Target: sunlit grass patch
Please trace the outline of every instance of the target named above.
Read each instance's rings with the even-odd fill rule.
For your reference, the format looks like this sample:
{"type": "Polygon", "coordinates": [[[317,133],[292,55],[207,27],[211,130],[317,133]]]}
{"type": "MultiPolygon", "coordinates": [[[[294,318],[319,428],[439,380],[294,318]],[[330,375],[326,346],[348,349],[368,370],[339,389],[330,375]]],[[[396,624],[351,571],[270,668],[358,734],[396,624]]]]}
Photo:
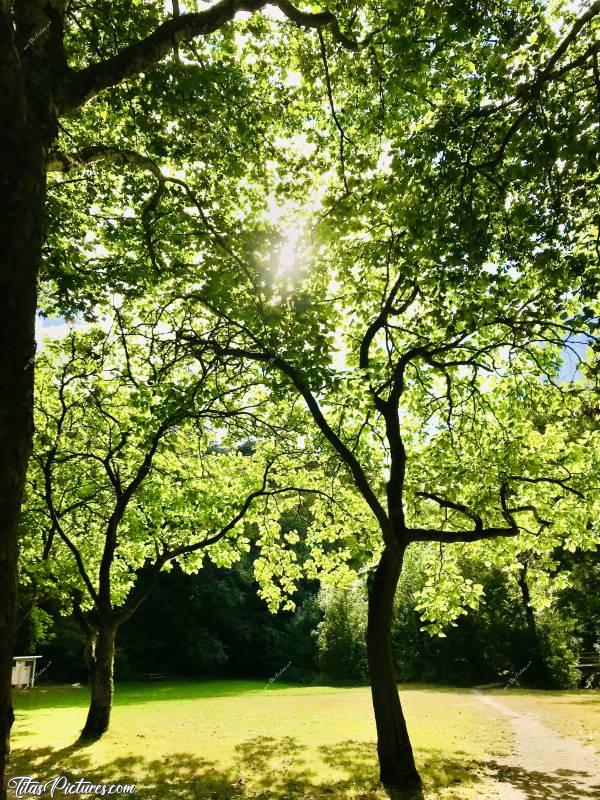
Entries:
{"type": "MultiPolygon", "coordinates": [[[[194,800],[229,800],[240,796],[268,800],[323,800],[328,797],[349,800],[379,800],[385,797],[378,784],[374,726],[369,688],[304,687],[277,685],[266,688],[264,682],[220,682],[118,685],[111,729],[101,740],[84,748],[74,744],[84,722],[87,688],[47,688],[17,694],[12,774],[32,774],[41,779],[60,774],[103,781],[136,782],[138,798],[194,800]]],[[[484,775],[487,758],[507,752],[511,733],[506,721],[466,691],[413,686],[400,689],[421,773],[428,792],[427,797],[454,800],[488,797],[484,775]]]]}

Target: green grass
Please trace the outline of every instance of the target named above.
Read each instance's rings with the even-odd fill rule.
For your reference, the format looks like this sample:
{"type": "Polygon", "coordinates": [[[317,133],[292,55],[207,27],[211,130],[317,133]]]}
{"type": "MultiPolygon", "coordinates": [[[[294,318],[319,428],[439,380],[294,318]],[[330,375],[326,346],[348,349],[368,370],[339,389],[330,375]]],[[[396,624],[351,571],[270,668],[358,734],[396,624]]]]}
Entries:
{"type": "MultiPolygon", "coordinates": [[[[267,687],[269,692],[290,688],[297,688],[295,684],[271,684],[248,680],[224,680],[222,681],[191,681],[144,683],[119,683],[116,688],[115,699],[115,706],[148,702],[194,699],[209,697],[237,696],[255,692],[267,687]]],[[[52,708],[68,706],[81,706],[86,707],[89,701],[89,694],[85,686],[37,686],[33,691],[27,690],[16,692],[15,704],[19,709],[52,708]]]]}
{"type": "MultiPolygon", "coordinates": [[[[16,717],[11,774],[33,775],[42,780],[60,774],[102,781],[137,782],[137,798],[196,800],[230,800],[241,797],[265,800],[379,800],[384,797],[378,786],[372,712],[368,688],[302,687],[279,684],[266,688],[263,682],[225,681],[117,685],[111,729],[101,741],[84,747],[74,744],[84,721],[88,693],[86,688],[42,687],[16,694],[16,717]]],[[[495,797],[490,788],[490,759],[508,752],[512,738],[507,718],[482,705],[469,691],[408,685],[400,690],[428,799],[465,800],[495,797]]]]}

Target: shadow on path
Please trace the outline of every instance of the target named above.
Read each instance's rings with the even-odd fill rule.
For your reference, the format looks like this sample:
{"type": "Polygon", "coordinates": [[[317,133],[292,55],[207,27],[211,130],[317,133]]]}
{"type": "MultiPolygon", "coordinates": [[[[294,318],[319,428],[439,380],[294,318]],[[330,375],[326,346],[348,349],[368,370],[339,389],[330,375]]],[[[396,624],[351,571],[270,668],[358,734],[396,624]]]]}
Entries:
{"type": "Polygon", "coordinates": [[[600,775],[593,775],[588,772],[563,768],[558,768],[552,773],[533,771],[507,765],[492,761],[487,763],[487,769],[495,780],[502,784],[507,784],[521,792],[524,800],[584,800],[584,798],[600,798],[600,775]],[[594,780],[596,785],[589,786],[581,785],[594,780]]]}

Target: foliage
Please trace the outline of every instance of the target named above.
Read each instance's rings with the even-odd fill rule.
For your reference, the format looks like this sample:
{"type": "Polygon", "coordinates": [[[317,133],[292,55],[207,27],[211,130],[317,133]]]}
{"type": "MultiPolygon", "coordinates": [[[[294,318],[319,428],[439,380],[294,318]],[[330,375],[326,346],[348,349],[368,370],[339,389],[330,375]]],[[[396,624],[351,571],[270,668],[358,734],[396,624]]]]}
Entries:
{"type": "MultiPolygon", "coordinates": [[[[44,311],[100,320],[113,303],[115,321],[77,337],[40,367],[39,421],[24,530],[24,581],[35,600],[41,585],[59,587],[78,614],[119,625],[134,613],[162,569],[175,560],[190,574],[206,559],[228,569],[255,543],[254,573],[269,608],[293,609],[292,596],[303,577],[349,585],[358,566],[378,563],[369,586],[369,643],[376,701],[395,692],[389,659],[392,600],[407,548],[426,542],[414,599],[431,632],[439,634],[481,604],[490,570],[518,579],[527,567],[532,589],[522,594],[530,639],[533,612],[546,613],[569,580],[557,567],[557,552],[592,550],[598,542],[598,427],[582,422],[594,402],[598,373],[591,351],[598,321],[597,60],[598,4],[577,14],[565,5],[523,0],[482,6],[335,2],[334,13],[304,13],[285,1],[268,13],[260,1],[228,27],[241,6],[226,1],[167,23],[168,9],[154,2],[135,14],[119,2],[111,12],[70,7],[63,24],[52,27],[53,49],[62,56],[51,74],[52,97],[38,103],[65,118],[47,166],[62,178],[51,182],[42,299],[44,311]],[[257,440],[246,457],[239,453],[240,432],[257,440]],[[147,585],[135,582],[142,567],[152,570],[147,585]],[[567,355],[579,371],[566,377],[567,355]]],[[[401,769],[396,731],[405,728],[398,702],[391,713],[376,707],[381,754],[392,753],[386,783],[417,775],[413,762],[401,769]]],[[[322,623],[324,653],[340,647],[339,631],[361,629],[344,598],[322,623]]],[[[222,661],[226,654],[206,636],[206,648],[189,652],[195,663],[222,661]]],[[[548,616],[547,657],[566,642],[548,616]]],[[[355,632],[344,642],[360,661],[355,632]]],[[[40,61],[46,45],[34,42],[40,61]]]]}
{"type": "MultiPolygon", "coordinates": [[[[582,646],[581,639],[590,625],[596,630],[597,621],[587,608],[580,608],[577,614],[564,606],[564,599],[577,591],[571,580],[561,591],[556,589],[552,606],[535,613],[538,631],[537,639],[532,641],[527,627],[523,602],[514,573],[472,563],[469,558],[451,562],[452,575],[457,569],[463,581],[474,581],[469,575],[476,575],[481,587],[481,597],[476,610],[455,616],[444,626],[438,616],[434,625],[418,611],[418,601],[430,570],[423,567],[435,553],[429,554],[422,549],[409,551],[397,594],[393,628],[393,649],[398,679],[403,683],[424,680],[462,686],[492,683],[514,686],[544,686],[548,688],[571,688],[582,684],[582,674],[577,668],[582,646]],[[532,666],[538,658],[544,666],[544,674],[537,674],[532,666]]],[[[329,590],[322,593],[323,620],[317,629],[321,664],[329,678],[361,680],[364,676],[366,603],[365,585],[363,581],[351,589],[329,590]]],[[[440,579],[435,588],[441,603],[446,596],[444,574],[448,567],[447,555],[437,552],[437,573],[440,579]]],[[[594,564],[595,554],[587,553],[578,556],[581,564],[594,564]]],[[[581,585],[582,595],[589,595],[589,585],[581,585]]],[[[529,580],[532,591],[536,592],[535,575],[529,580]]],[[[549,584],[546,578],[543,582],[544,591],[549,584]]],[[[458,602],[454,608],[465,608],[458,602]]]]}
{"type": "MultiPolygon", "coordinates": [[[[252,576],[251,552],[228,570],[207,562],[199,573],[186,575],[177,567],[161,576],[143,606],[124,624],[116,659],[117,681],[139,678],[150,671],[185,677],[271,678],[289,664],[280,680],[313,682],[320,672],[324,680],[363,681],[365,676],[366,587],[363,580],[349,589],[332,584],[317,591],[312,583],[301,582],[296,599],[297,611],[271,613],[257,596],[258,587],[252,576]]],[[[535,613],[540,637],[533,644],[529,638],[522,601],[514,574],[493,568],[486,569],[463,560],[462,573],[477,575],[485,591],[477,609],[456,618],[444,631],[445,637],[436,636],[414,608],[424,577],[420,562],[424,555],[416,548],[408,553],[397,595],[393,629],[393,648],[398,679],[402,682],[425,681],[463,686],[493,683],[515,686],[543,685],[564,688],[585,684],[589,674],[573,669],[581,652],[592,652],[598,624],[587,578],[581,582],[570,576],[567,587],[555,594],[552,607],[535,613]],[[544,676],[534,675],[530,662],[537,649],[546,668],[544,676]]],[[[85,680],[83,635],[76,623],[60,615],[55,604],[44,606],[52,622],[46,638],[32,640],[29,629],[22,628],[20,650],[40,653],[50,665],[44,680],[73,682],[85,680]]],[[[578,573],[584,575],[596,565],[597,553],[577,554],[578,573]]],[[[136,579],[143,585],[148,567],[136,579]]],[[[444,570],[445,562],[438,562],[438,569],[444,570]]]]}
{"type": "MultiPolygon", "coordinates": [[[[550,569],[555,548],[592,548],[597,541],[597,488],[586,476],[598,474],[597,435],[592,428],[575,435],[576,421],[593,402],[596,378],[593,357],[587,351],[597,319],[597,273],[593,222],[597,200],[588,193],[597,166],[586,141],[596,119],[594,86],[587,63],[585,80],[575,100],[577,64],[564,71],[564,81],[543,72],[543,64],[561,60],[560,31],[584,31],[582,41],[568,40],[579,54],[595,27],[533,3],[474,12],[467,24],[440,14],[420,13],[405,25],[400,12],[387,8],[393,21],[360,57],[371,67],[363,84],[342,79],[350,55],[336,52],[329,75],[341,115],[334,114],[345,157],[322,148],[330,170],[313,179],[313,193],[299,180],[298,196],[283,202],[269,225],[264,220],[269,198],[259,196],[240,226],[231,224],[216,237],[188,242],[188,249],[214,258],[190,294],[188,280],[170,279],[169,290],[185,294],[189,318],[181,336],[192,352],[210,345],[193,318],[208,311],[215,316],[215,350],[239,363],[259,365],[273,396],[291,403],[299,397],[310,410],[316,447],[328,461],[327,471],[343,469],[359,500],[371,514],[371,525],[356,547],[366,560],[415,540],[473,544],[473,558],[516,570],[519,554],[534,552],[542,575],[550,569]],[[235,284],[222,281],[223,264],[238,272],[235,284]],[[580,372],[566,376],[567,360],[572,359],[580,372]],[[560,123],[564,115],[579,121],[575,128],[560,123]],[[526,101],[514,87],[521,81],[527,88],[526,101]]],[[[435,559],[423,563],[429,577],[420,591],[420,609],[438,631],[481,599],[481,582],[452,570],[453,556],[449,553],[442,583],[436,580],[435,559]]],[[[283,183],[291,183],[297,167],[287,151],[275,167],[283,183]]],[[[541,607],[548,597],[542,589],[533,601],[541,607]]],[[[186,180],[194,180],[194,170],[184,166],[186,180]]],[[[360,24],[371,21],[368,7],[360,24]]]]}
{"type": "Polygon", "coordinates": [[[29,654],[35,653],[40,645],[44,646],[51,642],[56,636],[55,625],[56,621],[55,617],[44,608],[36,607],[28,609],[20,609],[22,613],[21,623],[17,631],[17,645],[14,652],[29,654]]]}
{"type": "MultiPolygon", "coordinates": [[[[157,574],[176,558],[189,573],[200,568],[204,549],[215,564],[230,566],[250,547],[251,515],[246,526],[236,527],[257,499],[281,495],[285,507],[284,487],[267,489],[267,479],[275,461],[256,445],[245,457],[234,443],[256,431],[251,400],[243,396],[250,380],[242,376],[221,386],[215,359],[199,366],[185,362],[165,320],[147,319],[127,328],[127,315],[117,308],[101,327],[71,332],[65,341],[48,345],[39,366],[38,429],[29,481],[28,507],[24,520],[22,575],[35,603],[43,587],[76,610],[76,617],[83,622],[82,610],[95,610],[89,618],[91,625],[121,623],[133,613],[150,590],[157,574]],[[146,582],[132,595],[137,572],[144,564],[151,566],[146,582]],[[238,412],[250,416],[246,427],[221,426],[238,412]],[[221,446],[215,449],[212,440],[221,435],[221,446]]],[[[268,522],[267,505],[257,512],[268,522]]]]}
{"type": "MultiPolygon", "coordinates": [[[[52,561],[51,575],[62,591],[69,592],[69,585],[80,587],[87,596],[86,607],[94,603],[101,614],[102,592],[110,590],[109,605],[122,606],[133,585],[136,570],[149,560],[160,568],[176,555],[190,569],[193,549],[175,553],[174,549],[203,537],[194,531],[210,529],[211,518],[223,526],[233,517],[241,489],[233,484],[238,453],[211,455],[208,451],[207,434],[194,426],[206,415],[206,421],[219,419],[219,412],[212,407],[219,399],[194,377],[185,379],[185,367],[172,347],[169,356],[153,332],[154,319],[146,333],[140,324],[133,334],[125,334],[122,316],[117,313],[118,322],[109,323],[107,332],[99,329],[70,334],[66,342],[50,346],[40,362],[38,435],[31,475],[26,529],[40,536],[41,563],[52,561]],[[76,566],[71,582],[56,571],[73,562],[76,566]],[[229,477],[218,482],[219,507],[212,468],[216,467],[229,477]],[[109,574],[104,576],[100,567],[108,558],[109,574]],[[98,589],[94,589],[94,574],[100,574],[98,589]]],[[[236,541],[216,542],[211,555],[222,563],[230,563],[248,542],[236,536],[236,541]]],[[[234,402],[236,389],[228,392],[234,402]]],[[[251,482],[251,470],[243,470],[251,482]]]]}
{"type": "MultiPolygon", "coordinates": [[[[138,677],[152,671],[197,679],[201,677],[270,678],[289,664],[281,680],[286,681],[310,677],[314,672],[314,647],[311,635],[314,613],[311,609],[310,594],[304,589],[296,599],[298,609],[295,613],[282,611],[272,615],[257,594],[258,587],[253,578],[251,561],[245,556],[231,569],[219,568],[207,563],[199,573],[185,576],[177,567],[167,574],[163,574],[143,607],[123,628],[121,650],[126,654],[131,676],[138,677]]],[[[127,675],[119,672],[117,664],[117,678],[126,679],[127,675]]]]}
{"type": "Polygon", "coordinates": [[[558,614],[547,611],[540,616],[540,634],[542,657],[547,672],[549,688],[576,688],[581,682],[581,674],[577,668],[580,652],[574,635],[575,633],[576,620],[560,618],[558,614]]]}
{"type": "Polygon", "coordinates": [[[367,676],[367,665],[365,643],[367,616],[366,594],[364,581],[357,580],[349,587],[332,587],[322,588],[319,594],[319,603],[323,617],[315,631],[318,647],[320,668],[327,677],[337,680],[364,680],[367,676]]]}
{"type": "MultiPolygon", "coordinates": [[[[246,14],[210,38],[182,42],[159,67],[97,95],[92,104],[69,113],[54,163],[58,175],[69,164],[85,168],[80,180],[60,179],[53,186],[45,308],[98,315],[98,300],[119,293],[168,310],[191,359],[217,353],[237,373],[251,368],[278,408],[291,407],[299,394],[314,418],[307,437],[325,475],[341,475],[339,501],[364,522],[358,536],[331,525],[326,511],[314,510],[315,557],[306,564],[310,577],[375,557],[395,539],[475,542],[474,555],[503,567],[532,547],[544,573],[557,546],[590,547],[597,541],[593,491],[580,476],[598,470],[591,430],[578,445],[561,421],[580,414],[594,388],[594,367],[565,391],[558,386],[566,352],[580,362],[597,318],[595,153],[592,141],[597,116],[593,40],[598,18],[562,6],[520,1],[501,6],[474,8],[366,4],[356,13],[344,2],[335,5],[339,19],[359,37],[371,31],[368,47],[332,47],[328,37],[282,25],[279,14],[246,14]],[[552,413],[551,432],[540,432],[539,408],[552,413]],[[79,161],[65,158],[76,140],[79,161]],[[546,523],[538,536],[536,515],[546,523]]],[[[429,578],[419,590],[421,611],[438,631],[481,599],[481,581],[464,582],[448,554],[443,586],[435,581],[435,562],[423,563],[429,578]]],[[[256,560],[257,575],[272,608],[292,592],[301,573],[290,542],[280,547],[278,521],[260,529],[264,556],[256,560]]],[[[99,51],[109,59],[118,49],[103,18],[94,26],[76,9],[77,25],[67,32],[70,58],[83,65],[99,51]]],[[[124,8],[117,8],[115,22],[133,38],[140,33],[124,8]]],[[[164,10],[152,7],[142,22],[145,31],[163,19],[164,10]]]]}

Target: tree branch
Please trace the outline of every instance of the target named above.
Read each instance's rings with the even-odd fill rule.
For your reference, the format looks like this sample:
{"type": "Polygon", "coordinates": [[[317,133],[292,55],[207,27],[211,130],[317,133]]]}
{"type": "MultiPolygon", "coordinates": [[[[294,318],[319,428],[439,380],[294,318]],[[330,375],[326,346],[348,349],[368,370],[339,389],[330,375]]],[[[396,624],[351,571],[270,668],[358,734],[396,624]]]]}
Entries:
{"type": "Polygon", "coordinates": [[[154,586],[162,568],[165,564],[183,555],[189,554],[208,547],[224,538],[244,517],[255,500],[260,497],[268,497],[293,492],[324,495],[320,490],[307,489],[300,487],[288,487],[276,489],[267,489],[267,484],[270,468],[273,463],[268,463],[264,474],[261,488],[248,495],[241,508],[223,528],[211,535],[207,536],[196,542],[169,550],[165,549],[163,553],[159,555],[153,566],[151,579],[143,591],[139,592],[135,598],[125,604],[124,608],[117,616],[119,625],[132,615],[143,602],[154,586]]]}
{"type": "Polygon", "coordinates": [[[81,169],[91,164],[100,162],[124,164],[140,167],[149,171],[160,181],[164,181],[165,177],[157,163],[150,158],[132,150],[109,145],[93,145],[71,154],[60,151],[54,151],[49,154],[47,165],[47,172],[67,173],[81,169]]]}
{"type": "Polygon", "coordinates": [[[412,291],[403,302],[400,308],[394,310],[394,303],[399,290],[404,280],[405,275],[400,275],[394,284],[379,314],[368,327],[360,344],[359,365],[361,369],[367,369],[369,365],[369,351],[372,342],[379,330],[384,327],[390,314],[399,315],[405,312],[415,300],[419,292],[418,285],[415,283],[412,291]]]}
{"type": "MultiPolygon", "coordinates": [[[[142,72],[158,63],[180,43],[216,32],[233,19],[239,11],[257,12],[267,5],[267,0],[220,0],[203,11],[175,16],[162,23],[148,36],[125,47],[113,56],[80,70],[67,72],[57,93],[60,112],[64,113],[79,107],[105,89],[137,76],[142,72]]],[[[271,4],[276,6],[293,22],[300,27],[322,30],[329,29],[335,41],[347,49],[357,50],[361,44],[342,33],[336,16],[330,11],[314,13],[302,11],[286,0],[275,0],[271,4]]]]}
{"type": "Polygon", "coordinates": [[[584,14],[576,20],[571,29],[541,70],[536,75],[533,80],[520,86],[514,98],[492,106],[481,108],[477,111],[468,115],[472,117],[487,117],[510,106],[520,103],[524,106],[514,119],[505,134],[492,159],[473,165],[476,170],[494,167],[503,160],[507,148],[512,138],[517,132],[533,110],[546,84],[561,77],[578,66],[582,66],[600,50],[600,43],[596,42],[583,54],[568,64],[558,69],[554,69],[557,63],[576,39],[582,28],[600,13],[600,0],[596,0],[584,14]]]}
{"type": "Polygon", "coordinates": [[[186,337],[190,344],[212,347],[217,355],[227,355],[259,362],[275,368],[287,377],[297,390],[304,400],[317,426],[323,435],[342,459],[351,472],[357,487],[379,522],[385,540],[389,540],[391,544],[395,544],[387,515],[379,500],[373,491],[366,475],[360,463],[355,455],[344,443],[331,427],[324,415],[315,397],[305,382],[299,370],[278,355],[267,351],[252,351],[242,348],[222,345],[215,342],[186,337]]]}
{"type": "Polygon", "coordinates": [[[99,598],[102,604],[110,604],[110,593],[111,570],[117,545],[118,529],[130,501],[136,491],[151,471],[154,457],[162,439],[171,429],[182,416],[175,414],[161,423],[150,440],[148,449],[130,482],[123,490],[116,491],[116,501],[115,506],[107,524],[103,552],[99,570],[99,598]]]}
{"type": "Polygon", "coordinates": [[[502,513],[508,524],[507,528],[494,527],[484,528],[482,518],[462,503],[455,502],[434,493],[418,491],[414,494],[436,502],[440,507],[456,511],[470,518],[476,524],[473,531],[446,531],[438,529],[420,528],[412,528],[407,531],[409,541],[430,541],[444,543],[450,543],[461,542],[465,543],[494,538],[513,536],[520,534],[520,528],[513,515],[522,512],[530,512],[543,529],[552,523],[541,518],[536,508],[531,505],[525,505],[509,509],[508,502],[508,484],[505,480],[500,487],[500,498],[502,513]]]}
{"type": "Polygon", "coordinates": [[[568,485],[566,481],[562,479],[556,478],[541,477],[535,478],[511,475],[506,478],[512,481],[531,483],[531,484],[546,483],[559,486],[565,491],[572,493],[581,499],[585,499],[585,495],[581,492],[568,485]]]}
{"type": "Polygon", "coordinates": [[[569,32],[559,45],[543,67],[532,80],[519,86],[516,95],[510,99],[494,105],[484,106],[466,116],[478,118],[488,117],[517,103],[524,100],[529,102],[540,94],[544,84],[557,79],[567,72],[585,63],[598,49],[600,43],[595,43],[583,54],[562,68],[554,69],[558,62],[576,40],[579,33],[590,21],[600,13],[600,0],[596,0],[584,14],[576,20],[569,32]]]}
{"type": "Polygon", "coordinates": [[[120,148],[110,145],[93,145],[73,153],[67,153],[60,151],[54,151],[48,155],[47,172],[69,173],[78,170],[95,163],[113,163],[127,165],[149,171],[158,181],[157,187],[143,208],[141,217],[145,240],[153,267],[157,270],[158,266],[158,260],[152,239],[151,220],[151,215],[157,208],[165,192],[165,185],[170,180],[179,184],[183,183],[169,178],[163,174],[158,164],[149,157],[129,149],[120,148]]]}
{"type": "Polygon", "coordinates": [[[411,528],[407,529],[407,534],[408,540],[414,542],[418,541],[423,542],[438,542],[443,544],[458,543],[468,543],[486,539],[515,536],[519,534],[519,528],[508,527],[508,528],[491,527],[487,528],[476,529],[472,531],[445,531],[437,529],[419,528],[411,528]]]}
{"type": "Polygon", "coordinates": [[[480,532],[483,528],[483,522],[481,517],[468,509],[468,507],[463,504],[449,500],[437,494],[423,491],[417,491],[416,495],[436,502],[439,506],[453,510],[463,514],[473,521],[475,524],[475,530],[480,532]]]}
{"type": "Polygon", "coordinates": [[[333,120],[339,132],[340,137],[339,141],[340,165],[342,180],[346,194],[349,194],[349,189],[347,181],[345,165],[345,141],[350,142],[342,125],[338,117],[335,106],[328,62],[326,45],[321,30],[318,30],[318,35],[326,82],[327,93],[333,120]]]}

